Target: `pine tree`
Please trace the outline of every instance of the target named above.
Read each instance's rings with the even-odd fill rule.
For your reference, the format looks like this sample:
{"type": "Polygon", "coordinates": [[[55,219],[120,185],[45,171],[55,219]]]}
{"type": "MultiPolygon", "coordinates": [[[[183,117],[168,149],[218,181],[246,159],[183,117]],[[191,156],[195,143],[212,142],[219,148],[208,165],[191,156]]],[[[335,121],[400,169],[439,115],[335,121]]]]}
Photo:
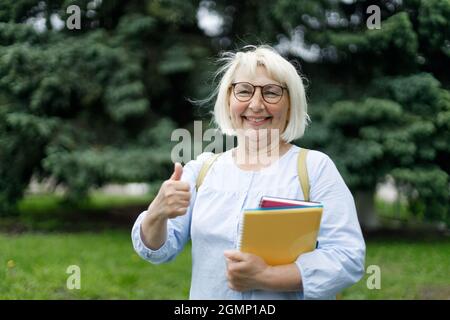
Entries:
{"type": "Polygon", "coordinates": [[[197,26],[196,13],[198,2],[174,1],[167,2],[151,1],[42,1],[2,1],[0,8],[0,148],[1,152],[0,183],[0,214],[12,213],[15,203],[21,198],[32,176],[41,179],[51,176],[68,187],[70,197],[76,199],[85,196],[90,188],[109,182],[151,181],[164,179],[171,170],[171,131],[192,121],[192,106],[185,98],[197,95],[195,83],[202,83],[203,75],[198,66],[205,56],[211,55],[206,36],[197,26]],[[65,11],[70,4],[80,7],[80,29],[69,30],[64,24],[71,14],[65,11]],[[45,27],[35,28],[40,20],[45,22],[45,27]]]}
{"type": "Polygon", "coordinates": [[[361,223],[367,228],[376,227],[377,221],[374,209],[374,195],[377,185],[390,176],[394,178],[399,189],[407,198],[411,212],[428,219],[450,222],[449,166],[450,162],[449,136],[450,34],[450,0],[413,0],[331,1],[285,0],[266,2],[229,0],[216,2],[215,10],[222,13],[228,23],[222,34],[215,41],[229,49],[241,43],[262,41],[273,44],[297,66],[299,71],[308,81],[309,113],[313,121],[304,138],[296,142],[300,145],[325,151],[333,158],[355,196],[361,223]],[[379,11],[379,30],[374,18],[379,11]]]}

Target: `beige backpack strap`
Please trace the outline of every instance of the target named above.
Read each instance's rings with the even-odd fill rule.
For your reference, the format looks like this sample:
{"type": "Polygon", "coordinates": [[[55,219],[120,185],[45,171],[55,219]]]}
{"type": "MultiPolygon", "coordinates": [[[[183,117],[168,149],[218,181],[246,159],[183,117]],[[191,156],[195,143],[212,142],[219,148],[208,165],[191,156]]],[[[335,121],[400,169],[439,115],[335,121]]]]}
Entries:
{"type": "Polygon", "coordinates": [[[212,165],[215,161],[221,154],[220,152],[219,154],[215,154],[206,160],[203,164],[201,168],[198,176],[196,182],[196,190],[197,192],[203,182],[204,178],[205,178],[206,174],[212,165]]]}
{"type": "Polygon", "coordinates": [[[307,153],[310,150],[302,148],[301,147],[298,157],[298,164],[297,169],[301,187],[304,195],[304,200],[306,201],[310,201],[309,196],[310,188],[309,184],[309,180],[306,163],[306,159],[307,153]]]}

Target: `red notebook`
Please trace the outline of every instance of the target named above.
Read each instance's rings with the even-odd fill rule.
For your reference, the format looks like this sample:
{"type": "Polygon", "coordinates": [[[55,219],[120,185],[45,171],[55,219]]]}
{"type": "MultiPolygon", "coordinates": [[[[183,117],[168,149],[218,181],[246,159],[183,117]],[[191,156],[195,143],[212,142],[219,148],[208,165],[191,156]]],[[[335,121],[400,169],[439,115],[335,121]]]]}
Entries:
{"type": "Polygon", "coordinates": [[[260,205],[259,203],[260,208],[286,207],[322,207],[322,204],[318,202],[311,202],[299,200],[282,198],[276,197],[267,196],[263,196],[260,201],[260,205]]]}

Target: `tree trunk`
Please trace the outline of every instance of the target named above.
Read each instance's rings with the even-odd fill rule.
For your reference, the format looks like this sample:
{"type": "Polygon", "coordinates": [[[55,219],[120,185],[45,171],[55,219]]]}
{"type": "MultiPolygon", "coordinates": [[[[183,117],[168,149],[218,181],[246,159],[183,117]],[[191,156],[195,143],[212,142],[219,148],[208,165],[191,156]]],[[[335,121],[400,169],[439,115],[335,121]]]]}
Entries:
{"type": "Polygon", "coordinates": [[[375,192],[372,190],[357,190],[354,195],[358,217],[361,227],[365,230],[371,231],[380,227],[380,222],[376,214],[375,209],[375,204],[374,200],[375,196],[375,192]]]}

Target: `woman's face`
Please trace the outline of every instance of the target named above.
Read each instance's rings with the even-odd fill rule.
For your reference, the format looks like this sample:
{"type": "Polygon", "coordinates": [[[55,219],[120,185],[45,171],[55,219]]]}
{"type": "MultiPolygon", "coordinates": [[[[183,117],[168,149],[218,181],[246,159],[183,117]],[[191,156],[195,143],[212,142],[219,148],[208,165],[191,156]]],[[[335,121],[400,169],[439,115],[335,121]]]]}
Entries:
{"type": "MultiPolygon", "coordinates": [[[[275,103],[270,103],[263,99],[261,87],[256,87],[253,95],[250,100],[243,102],[242,96],[249,95],[248,91],[241,91],[241,95],[239,101],[233,92],[233,89],[230,90],[229,103],[231,119],[234,129],[241,129],[245,130],[250,129],[256,130],[263,129],[268,129],[268,133],[273,129],[277,129],[280,136],[283,132],[287,124],[290,104],[287,90],[282,90],[282,95],[280,100],[275,103]]],[[[246,82],[256,86],[264,86],[270,84],[274,84],[280,86],[284,85],[269,77],[265,67],[259,65],[254,76],[250,76],[243,73],[238,70],[234,79],[233,83],[246,82]]],[[[274,93],[270,91],[270,87],[266,87],[265,94],[266,100],[270,100],[274,93]]]]}

